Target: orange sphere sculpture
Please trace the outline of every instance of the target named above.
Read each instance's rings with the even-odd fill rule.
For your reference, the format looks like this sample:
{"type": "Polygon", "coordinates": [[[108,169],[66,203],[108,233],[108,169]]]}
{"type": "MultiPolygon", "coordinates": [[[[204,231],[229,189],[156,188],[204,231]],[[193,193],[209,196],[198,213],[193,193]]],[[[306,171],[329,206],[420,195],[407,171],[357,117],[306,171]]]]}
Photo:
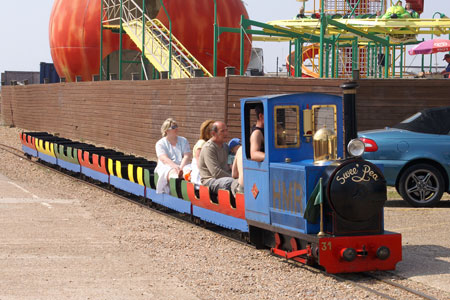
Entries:
{"type": "MultiPolygon", "coordinates": [[[[214,0],[163,0],[172,21],[172,32],[177,38],[212,74],[213,68],[214,28],[214,0]]],[[[225,67],[232,66],[239,70],[240,62],[240,35],[236,33],[222,33],[219,37],[217,53],[218,53],[217,76],[223,76],[225,67]]],[[[220,27],[240,28],[241,15],[248,19],[248,14],[241,0],[217,0],[217,22],[220,27]]],[[[248,64],[251,53],[251,35],[245,36],[244,70],[248,64]]],[[[162,8],[156,18],[161,21],[169,28],[168,18],[162,8]]]]}
{"type": "MultiPolygon", "coordinates": [[[[51,53],[55,67],[60,77],[65,77],[67,81],[74,81],[76,76],[81,76],[84,81],[92,81],[92,75],[99,74],[100,62],[100,30],[101,0],[55,0],[50,19],[49,34],[51,53]]],[[[171,18],[173,35],[212,73],[213,69],[214,1],[210,0],[163,0],[171,18]]],[[[240,59],[240,35],[235,33],[224,33],[219,36],[218,51],[218,76],[224,75],[224,67],[233,66],[239,69],[240,59]]],[[[218,26],[239,28],[241,15],[249,18],[241,0],[217,0],[218,26]]],[[[103,36],[103,59],[113,52],[119,50],[119,34],[104,29],[103,36]]],[[[244,66],[247,66],[251,52],[250,35],[245,38],[245,47],[244,66]]],[[[123,44],[123,49],[139,50],[124,33],[123,44]]],[[[169,24],[165,11],[161,8],[157,17],[169,28],[169,24]]]]}
{"type": "MultiPolygon", "coordinates": [[[[97,0],[55,0],[50,18],[49,30],[49,34],[51,54],[57,71],[60,77],[65,77],[67,81],[74,81],[75,76],[81,76],[83,80],[88,81],[92,80],[92,75],[99,74],[100,62],[100,10],[101,1],[97,0]]],[[[105,29],[103,40],[103,58],[115,51],[119,49],[119,36],[105,29]]],[[[136,49],[128,38],[125,38],[123,44],[124,49],[136,49]]]]}

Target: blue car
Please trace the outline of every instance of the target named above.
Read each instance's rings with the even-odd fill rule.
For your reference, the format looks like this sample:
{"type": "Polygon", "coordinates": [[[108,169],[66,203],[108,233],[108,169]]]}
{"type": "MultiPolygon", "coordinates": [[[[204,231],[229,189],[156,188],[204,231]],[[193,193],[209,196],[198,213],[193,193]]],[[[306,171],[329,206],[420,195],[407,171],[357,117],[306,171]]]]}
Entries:
{"type": "Polygon", "coordinates": [[[388,185],[395,186],[401,197],[414,207],[430,207],[439,202],[444,192],[449,192],[450,163],[450,107],[438,107],[424,110],[412,116],[391,128],[359,132],[359,136],[365,144],[365,151],[364,158],[378,164],[384,165],[384,174],[388,185]]]}

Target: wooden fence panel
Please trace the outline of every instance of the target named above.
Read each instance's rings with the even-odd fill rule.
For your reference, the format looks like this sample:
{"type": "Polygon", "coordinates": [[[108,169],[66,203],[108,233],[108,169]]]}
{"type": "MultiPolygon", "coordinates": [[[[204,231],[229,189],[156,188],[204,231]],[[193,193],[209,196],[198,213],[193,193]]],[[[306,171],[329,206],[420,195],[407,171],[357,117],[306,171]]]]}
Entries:
{"type": "Polygon", "coordinates": [[[63,137],[84,141],[155,159],[155,144],[161,137],[160,126],[167,117],[176,119],[180,127],[179,134],[186,137],[193,146],[198,138],[200,124],[207,118],[225,120],[224,108],[226,104],[225,78],[196,78],[188,80],[122,81],[85,82],[3,87],[2,118],[5,124],[12,125],[31,131],[46,131],[58,134],[63,137]]]}
{"type": "MultiPolygon", "coordinates": [[[[318,79],[232,76],[224,78],[200,78],[175,80],[86,82],[2,87],[1,116],[4,124],[16,126],[31,131],[46,131],[76,140],[87,141],[154,159],[155,152],[154,145],[161,136],[160,127],[163,121],[170,116],[176,119],[180,126],[180,134],[188,139],[192,148],[198,137],[200,124],[207,119],[224,120],[228,123],[230,137],[241,137],[240,124],[240,98],[277,94],[315,92],[337,95],[343,94],[340,85],[346,81],[339,79],[318,79]]],[[[357,91],[357,103],[358,131],[394,125],[412,114],[425,108],[450,105],[450,85],[447,80],[410,79],[406,80],[394,79],[366,79],[358,81],[360,86],[357,91]]]]}

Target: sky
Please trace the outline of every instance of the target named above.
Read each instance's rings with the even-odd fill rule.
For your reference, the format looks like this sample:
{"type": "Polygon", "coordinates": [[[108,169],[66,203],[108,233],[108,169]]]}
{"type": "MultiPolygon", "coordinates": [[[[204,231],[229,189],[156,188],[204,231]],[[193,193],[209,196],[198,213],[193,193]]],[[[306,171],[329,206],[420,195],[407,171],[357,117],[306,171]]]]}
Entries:
{"type": "MultiPolygon", "coordinates": [[[[49,45],[48,30],[49,18],[54,0],[30,0],[14,1],[0,0],[0,19],[2,23],[0,30],[2,41],[0,45],[0,72],[9,71],[39,71],[39,62],[52,62],[49,45]]],[[[292,19],[297,13],[302,3],[295,0],[244,0],[250,19],[262,22],[266,22],[275,20],[292,19]]],[[[276,71],[276,60],[278,56],[281,65],[288,53],[288,43],[270,43],[254,42],[253,47],[259,47],[264,49],[265,72],[272,72],[276,71]]],[[[450,16],[450,0],[425,0],[425,10],[421,18],[431,18],[435,11],[440,11],[450,16]]],[[[438,53],[437,60],[438,65],[443,67],[445,64],[438,53]]],[[[310,0],[306,3],[307,10],[311,7],[314,1],[310,0]]],[[[425,61],[429,62],[428,56],[425,61]]]]}

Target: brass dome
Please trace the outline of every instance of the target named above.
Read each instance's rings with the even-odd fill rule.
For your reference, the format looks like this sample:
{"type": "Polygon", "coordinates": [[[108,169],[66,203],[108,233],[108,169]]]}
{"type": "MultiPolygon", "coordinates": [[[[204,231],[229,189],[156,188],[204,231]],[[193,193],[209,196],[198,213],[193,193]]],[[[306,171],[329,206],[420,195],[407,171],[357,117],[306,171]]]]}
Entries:
{"type": "Polygon", "coordinates": [[[335,160],[337,156],[337,148],[336,137],[335,133],[331,130],[327,128],[321,128],[315,133],[313,138],[314,156],[314,161],[317,162],[322,161],[335,160]]]}

